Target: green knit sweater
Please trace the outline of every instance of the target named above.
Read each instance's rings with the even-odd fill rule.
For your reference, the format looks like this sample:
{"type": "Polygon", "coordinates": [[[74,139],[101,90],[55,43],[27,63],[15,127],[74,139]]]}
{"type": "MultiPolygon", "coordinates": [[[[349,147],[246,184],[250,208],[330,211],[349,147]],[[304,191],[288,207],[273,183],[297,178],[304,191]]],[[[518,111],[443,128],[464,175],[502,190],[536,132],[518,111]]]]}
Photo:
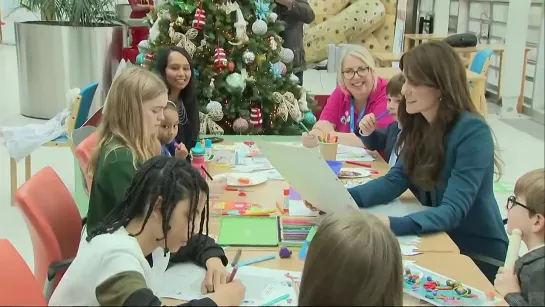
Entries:
{"type": "Polygon", "coordinates": [[[91,229],[97,226],[112,209],[124,200],[126,192],[130,185],[136,171],[133,161],[133,155],[127,147],[119,147],[119,142],[114,140],[100,149],[89,198],[89,206],[87,218],[87,230],[91,229]]]}

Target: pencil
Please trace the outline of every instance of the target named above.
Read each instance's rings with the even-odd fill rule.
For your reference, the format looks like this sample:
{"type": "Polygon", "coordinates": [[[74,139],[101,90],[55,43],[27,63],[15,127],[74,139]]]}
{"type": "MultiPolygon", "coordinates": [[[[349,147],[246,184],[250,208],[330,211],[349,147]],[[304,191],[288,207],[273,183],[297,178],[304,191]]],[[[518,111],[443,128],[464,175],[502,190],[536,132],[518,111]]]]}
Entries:
{"type": "Polygon", "coordinates": [[[206,169],[207,168],[203,168],[205,167],[201,165],[201,169],[204,171],[211,181],[213,181],[213,178],[210,174],[206,169]]]}
{"type": "Polygon", "coordinates": [[[375,119],[378,120],[384,117],[390,113],[386,110],[386,111],[383,112],[377,116],[376,117],[375,119]]]}
{"type": "Polygon", "coordinates": [[[302,121],[298,122],[298,124],[303,128],[305,132],[310,133],[310,132],[307,127],[306,127],[302,121]]]}
{"type": "Polygon", "coordinates": [[[237,271],[238,271],[238,266],[234,266],[229,277],[227,281],[229,283],[233,281],[237,271]]]}
{"type": "Polygon", "coordinates": [[[233,261],[231,265],[233,267],[235,267],[237,265],[241,255],[242,250],[240,249],[238,249],[236,254],[235,255],[234,259],[233,257],[233,261]]]}

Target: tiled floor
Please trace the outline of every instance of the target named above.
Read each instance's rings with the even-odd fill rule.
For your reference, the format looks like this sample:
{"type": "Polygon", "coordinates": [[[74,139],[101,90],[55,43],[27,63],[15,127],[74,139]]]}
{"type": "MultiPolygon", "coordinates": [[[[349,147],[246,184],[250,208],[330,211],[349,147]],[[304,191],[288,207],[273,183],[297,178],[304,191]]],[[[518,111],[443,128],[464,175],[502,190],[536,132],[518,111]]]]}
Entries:
{"type": "MultiPolygon", "coordinates": [[[[543,126],[535,125],[525,118],[514,120],[520,121],[523,125],[507,124],[492,113],[487,119],[494,132],[498,142],[498,147],[505,163],[504,174],[501,181],[509,183],[513,183],[518,177],[529,170],[544,167],[544,146],[543,137],[534,133],[536,129],[543,131],[543,126]]],[[[9,157],[4,146],[0,146],[0,238],[8,238],[22,254],[26,261],[33,267],[33,256],[31,243],[25,223],[17,209],[11,206],[10,201],[9,157]]],[[[16,126],[39,122],[19,115],[18,86],[15,46],[0,45],[0,126],[16,126]]],[[[68,148],[47,148],[43,147],[32,153],[32,171],[34,172],[45,166],[50,166],[54,168],[70,190],[74,192],[74,171],[72,154],[68,148]]],[[[305,86],[312,91],[319,92],[331,88],[330,80],[315,71],[310,71],[305,74],[305,86]]],[[[19,178],[24,178],[23,163],[19,163],[19,178]]],[[[504,202],[506,195],[497,195],[501,207],[504,202]]],[[[495,110],[492,105],[490,110],[495,110]]]]}

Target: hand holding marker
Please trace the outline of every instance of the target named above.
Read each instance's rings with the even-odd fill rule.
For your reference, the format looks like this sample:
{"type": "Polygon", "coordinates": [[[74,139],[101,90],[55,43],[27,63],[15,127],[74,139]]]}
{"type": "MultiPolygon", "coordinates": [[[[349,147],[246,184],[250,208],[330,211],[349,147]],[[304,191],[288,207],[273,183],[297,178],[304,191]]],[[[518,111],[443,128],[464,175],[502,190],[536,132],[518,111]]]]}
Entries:
{"type": "Polygon", "coordinates": [[[241,255],[242,250],[240,249],[238,249],[236,254],[231,265],[233,268],[229,277],[227,281],[229,283],[233,281],[236,274],[238,270],[238,266],[237,265],[241,255]]]}
{"type": "Polygon", "coordinates": [[[376,128],[376,122],[384,117],[390,113],[386,110],[375,117],[376,116],[372,113],[368,114],[364,116],[358,125],[359,125],[359,134],[362,136],[367,136],[371,134],[376,128]]]}

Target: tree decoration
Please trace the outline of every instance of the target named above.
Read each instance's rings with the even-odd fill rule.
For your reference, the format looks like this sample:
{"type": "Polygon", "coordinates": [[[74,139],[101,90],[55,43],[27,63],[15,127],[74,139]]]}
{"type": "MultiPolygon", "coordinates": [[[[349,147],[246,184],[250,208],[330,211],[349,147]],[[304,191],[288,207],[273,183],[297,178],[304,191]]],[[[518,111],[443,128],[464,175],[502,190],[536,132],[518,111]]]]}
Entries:
{"type": "Polygon", "coordinates": [[[268,30],[267,24],[265,21],[258,19],[252,24],[252,32],[256,35],[260,36],[266,34],[268,30]]]}
{"type": "MultiPolygon", "coordinates": [[[[205,114],[201,112],[199,112],[200,126],[200,133],[201,135],[206,134],[216,135],[220,135],[224,134],[224,130],[207,114],[205,114]]],[[[221,117],[223,117],[223,113],[222,111],[221,117]]]]}
{"type": "Polygon", "coordinates": [[[192,41],[196,36],[197,33],[195,29],[191,28],[184,34],[177,32],[176,33],[172,27],[170,27],[169,30],[169,35],[173,43],[175,42],[176,46],[180,47],[186,50],[190,56],[192,58],[196,50],[196,46],[195,45],[192,41]]]}
{"type": "Polygon", "coordinates": [[[300,93],[300,98],[298,99],[299,109],[303,112],[308,112],[310,111],[308,107],[307,96],[306,90],[301,86],[296,87],[299,89],[300,93]]]}
{"type": "Polygon", "coordinates": [[[172,0],[170,0],[171,3],[177,6],[183,11],[187,12],[191,12],[195,10],[196,8],[196,6],[188,1],[172,0]]]}
{"type": "Polygon", "coordinates": [[[235,68],[236,70],[236,65],[233,61],[229,61],[227,65],[227,69],[232,72],[234,72],[235,68]]]}
{"type": "Polygon", "coordinates": [[[267,19],[267,18],[270,13],[270,3],[266,2],[265,4],[263,1],[264,0],[255,0],[254,3],[255,3],[256,13],[257,18],[262,20],[263,21],[267,19]]]}
{"type": "Polygon", "coordinates": [[[269,71],[272,73],[275,78],[281,78],[282,76],[282,69],[279,62],[275,63],[270,63],[270,67],[269,71]]]}
{"type": "Polygon", "coordinates": [[[316,119],[315,115],[311,112],[307,112],[304,114],[303,121],[304,123],[310,125],[314,125],[316,123],[316,119]]]}
{"type": "Polygon", "coordinates": [[[255,60],[255,55],[252,51],[248,50],[245,50],[242,56],[244,63],[248,65],[252,64],[255,60]]]}
{"type": "Polygon", "coordinates": [[[281,50],[279,55],[282,62],[287,63],[285,64],[291,63],[294,59],[294,54],[292,50],[288,48],[284,48],[284,46],[281,50]]]}
{"type": "Polygon", "coordinates": [[[227,65],[227,61],[225,51],[223,48],[219,47],[219,43],[218,46],[215,50],[214,57],[214,64],[216,68],[216,69],[220,70],[224,69],[227,65]]]}
{"type": "Polygon", "coordinates": [[[271,23],[275,23],[278,17],[278,16],[275,12],[271,12],[268,17],[268,19],[271,23]]]}
{"type": "Polygon", "coordinates": [[[249,38],[246,32],[248,23],[244,18],[243,14],[240,8],[236,8],[236,21],[234,24],[236,31],[236,37],[238,41],[238,42],[233,43],[229,42],[234,45],[237,44],[247,43],[249,40],[249,38]]]}
{"type": "Polygon", "coordinates": [[[256,57],[257,64],[260,66],[262,66],[265,62],[267,60],[265,55],[263,54],[258,54],[256,57]]]}
{"type": "Polygon", "coordinates": [[[278,44],[275,38],[273,37],[275,36],[270,36],[269,39],[269,45],[272,51],[273,49],[273,51],[277,50],[278,46],[278,44]]]}
{"type": "Polygon", "coordinates": [[[235,133],[242,134],[247,132],[249,128],[249,125],[247,120],[239,117],[233,123],[233,130],[235,133]]]}
{"type": "Polygon", "coordinates": [[[228,90],[232,93],[242,93],[244,90],[246,86],[246,81],[244,77],[239,73],[234,72],[234,73],[229,74],[226,79],[227,86],[228,90]]]}
{"type": "Polygon", "coordinates": [[[292,83],[297,84],[299,83],[299,76],[298,78],[295,74],[291,73],[289,77],[289,79],[292,83]]]}
{"type": "Polygon", "coordinates": [[[299,109],[298,103],[294,96],[292,92],[287,92],[283,95],[278,92],[273,92],[271,99],[278,105],[277,114],[286,122],[288,118],[288,115],[292,117],[292,119],[298,122],[301,121],[302,117],[301,111],[299,109]]]}
{"type": "Polygon", "coordinates": [[[216,101],[211,101],[206,105],[206,110],[208,115],[212,120],[217,122],[218,121],[222,120],[224,115],[223,112],[223,108],[220,102],[216,101]]]}
{"type": "Polygon", "coordinates": [[[151,27],[149,31],[148,40],[155,42],[161,33],[160,28],[159,30],[159,25],[162,18],[160,17],[158,17],[154,22],[151,27]]]}
{"type": "Polygon", "coordinates": [[[263,121],[262,120],[261,108],[259,106],[255,106],[250,108],[250,124],[254,126],[256,128],[261,128],[262,126],[263,121]]]}
{"type": "Polygon", "coordinates": [[[239,9],[239,5],[238,2],[229,0],[227,0],[219,6],[219,9],[225,11],[226,14],[229,14],[239,9]]]}
{"type": "Polygon", "coordinates": [[[198,8],[195,13],[193,21],[193,28],[197,30],[201,30],[204,29],[204,25],[206,24],[206,13],[203,9],[199,8],[198,8]]]}
{"type": "Polygon", "coordinates": [[[284,76],[286,74],[287,70],[287,69],[286,65],[282,62],[278,62],[278,64],[280,67],[281,75],[284,76]]]}

